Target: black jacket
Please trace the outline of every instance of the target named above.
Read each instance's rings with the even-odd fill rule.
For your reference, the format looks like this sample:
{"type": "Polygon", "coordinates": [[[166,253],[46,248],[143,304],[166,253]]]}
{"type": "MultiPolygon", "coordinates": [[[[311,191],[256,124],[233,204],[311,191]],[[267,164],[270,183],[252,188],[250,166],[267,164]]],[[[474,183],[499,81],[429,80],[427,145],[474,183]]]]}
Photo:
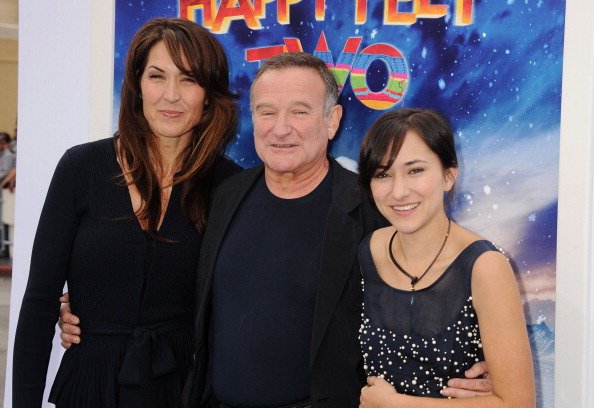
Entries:
{"type": "MultiPolygon", "coordinates": [[[[357,251],[360,240],[370,232],[387,224],[375,208],[358,191],[355,174],[341,167],[336,161],[332,160],[333,172],[332,197],[325,228],[320,276],[315,308],[310,363],[311,393],[312,407],[317,408],[333,407],[338,408],[358,407],[360,388],[365,379],[358,337],[361,315],[362,298],[361,277],[357,259],[357,251]]],[[[263,172],[263,166],[238,173],[221,184],[215,193],[200,255],[197,289],[196,349],[194,370],[189,376],[184,392],[184,402],[187,407],[206,407],[211,394],[210,381],[208,373],[209,355],[209,338],[208,329],[210,324],[212,276],[219,250],[231,221],[241,202],[263,172]]]]}

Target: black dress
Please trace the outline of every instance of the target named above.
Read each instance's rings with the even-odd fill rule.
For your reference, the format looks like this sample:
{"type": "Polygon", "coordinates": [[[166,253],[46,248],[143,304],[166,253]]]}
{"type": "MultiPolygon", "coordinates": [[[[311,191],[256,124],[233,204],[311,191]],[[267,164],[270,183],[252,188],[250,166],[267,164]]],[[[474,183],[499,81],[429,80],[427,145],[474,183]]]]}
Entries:
{"type": "Polygon", "coordinates": [[[440,390],[444,388],[450,378],[459,377],[475,363],[484,360],[477,317],[472,303],[471,284],[472,268],[477,258],[485,252],[498,250],[486,240],[475,241],[463,250],[437,281],[428,287],[412,292],[393,288],[385,283],[378,274],[370,252],[370,235],[360,243],[359,257],[363,275],[364,293],[364,314],[359,336],[367,375],[383,377],[402,394],[430,397],[442,397],[440,390]]]}
{"type": "MultiPolygon", "coordinates": [[[[50,351],[59,309],[58,299],[67,280],[72,312],[80,318],[82,333],[80,344],[72,346],[63,356],[49,399],[59,407],[77,408],[96,407],[179,407],[182,388],[191,362],[195,305],[196,270],[202,237],[183,215],[180,202],[180,185],[174,186],[159,234],[171,241],[156,240],[142,230],[133,213],[128,187],[119,182],[121,170],[117,161],[113,138],[69,148],[58,164],[47,195],[34,242],[29,279],[21,309],[15,342],[13,368],[13,404],[15,408],[41,406],[50,351]]],[[[235,171],[235,166],[225,159],[218,167],[223,178],[235,171]]]]}

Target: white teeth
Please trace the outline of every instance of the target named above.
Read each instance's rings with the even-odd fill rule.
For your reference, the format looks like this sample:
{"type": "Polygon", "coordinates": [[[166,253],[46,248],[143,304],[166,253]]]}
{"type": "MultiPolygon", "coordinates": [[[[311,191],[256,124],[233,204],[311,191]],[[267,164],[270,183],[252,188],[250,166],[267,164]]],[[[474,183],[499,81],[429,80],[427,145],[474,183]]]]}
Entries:
{"type": "Polygon", "coordinates": [[[411,210],[417,207],[418,205],[418,203],[414,203],[416,204],[412,204],[404,206],[394,206],[393,208],[397,211],[406,211],[411,210]]]}

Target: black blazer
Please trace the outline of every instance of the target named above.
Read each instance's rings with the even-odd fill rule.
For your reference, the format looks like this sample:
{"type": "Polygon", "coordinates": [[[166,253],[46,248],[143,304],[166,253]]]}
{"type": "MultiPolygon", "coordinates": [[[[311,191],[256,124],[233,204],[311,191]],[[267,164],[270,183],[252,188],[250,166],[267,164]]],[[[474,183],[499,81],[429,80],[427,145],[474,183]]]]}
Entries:
{"type": "MultiPolygon", "coordinates": [[[[370,232],[388,224],[375,208],[358,191],[355,174],[341,167],[336,161],[331,160],[333,170],[332,197],[325,228],[320,276],[316,300],[311,347],[310,370],[312,408],[328,407],[345,408],[358,406],[360,388],[365,380],[358,337],[361,315],[362,299],[361,276],[357,260],[357,251],[360,240],[370,232]]],[[[186,407],[206,407],[212,392],[208,373],[209,355],[209,335],[212,275],[219,250],[231,221],[234,215],[245,196],[264,171],[261,165],[235,175],[221,184],[215,193],[202,246],[198,271],[195,368],[189,376],[184,391],[184,403],[186,407]]]]}

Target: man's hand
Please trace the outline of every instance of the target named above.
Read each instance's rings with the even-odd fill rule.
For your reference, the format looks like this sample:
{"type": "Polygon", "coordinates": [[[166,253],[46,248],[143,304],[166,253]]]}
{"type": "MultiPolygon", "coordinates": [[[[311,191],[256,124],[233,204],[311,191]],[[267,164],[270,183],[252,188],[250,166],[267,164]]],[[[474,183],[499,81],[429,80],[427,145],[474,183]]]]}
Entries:
{"type": "Polygon", "coordinates": [[[486,362],[482,361],[473,365],[470,369],[465,372],[465,378],[455,378],[448,381],[448,387],[442,390],[442,395],[449,397],[462,398],[480,396],[493,394],[492,386],[486,362]]]}
{"type": "Polygon", "coordinates": [[[60,336],[61,340],[61,344],[65,349],[69,349],[73,343],[76,344],[80,343],[80,328],[77,326],[80,322],[78,317],[72,314],[69,305],[69,296],[67,291],[58,299],[62,304],[60,311],[60,316],[58,324],[61,330],[60,336]]]}
{"type": "Polygon", "coordinates": [[[388,382],[382,378],[373,376],[367,378],[367,384],[362,389],[360,395],[360,408],[376,408],[394,406],[395,404],[395,399],[398,395],[396,389],[388,382]]]}

